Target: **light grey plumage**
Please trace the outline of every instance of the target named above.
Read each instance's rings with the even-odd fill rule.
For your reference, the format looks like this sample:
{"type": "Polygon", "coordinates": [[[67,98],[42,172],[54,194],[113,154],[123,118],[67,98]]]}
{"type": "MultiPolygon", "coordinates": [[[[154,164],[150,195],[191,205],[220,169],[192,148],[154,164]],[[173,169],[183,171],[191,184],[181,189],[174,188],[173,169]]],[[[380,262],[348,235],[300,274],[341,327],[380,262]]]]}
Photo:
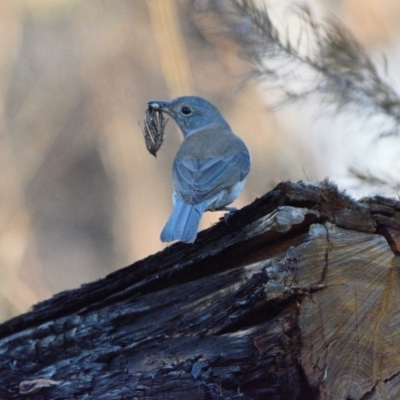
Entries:
{"type": "Polygon", "coordinates": [[[199,97],[191,96],[177,98],[168,102],[164,101],[155,101],[149,102],[149,106],[169,114],[176,122],[181,129],[184,136],[184,140],[179,149],[173,164],[174,209],[161,234],[161,240],[165,242],[177,240],[191,243],[195,241],[200,220],[204,211],[229,210],[226,206],[235,200],[243,189],[246,177],[250,169],[250,155],[247,148],[241,139],[233,134],[230,127],[216,108],[208,101],[199,97]]]}

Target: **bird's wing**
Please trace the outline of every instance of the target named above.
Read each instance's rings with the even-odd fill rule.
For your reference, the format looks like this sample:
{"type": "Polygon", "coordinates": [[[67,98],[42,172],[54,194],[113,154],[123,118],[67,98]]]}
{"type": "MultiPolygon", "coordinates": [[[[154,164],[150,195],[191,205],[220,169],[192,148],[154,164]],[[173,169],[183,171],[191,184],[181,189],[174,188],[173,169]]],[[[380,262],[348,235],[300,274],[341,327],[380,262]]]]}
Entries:
{"type": "Polygon", "coordinates": [[[173,186],[187,204],[197,204],[203,201],[211,198],[220,191],[231,186],[245,178],[250,169],[250,157],[248,151],[244,150],[240,152],[229,156],[219,157],[209,157],[200,161],[194,158],[176,158],[173,167],[173,186]]]}

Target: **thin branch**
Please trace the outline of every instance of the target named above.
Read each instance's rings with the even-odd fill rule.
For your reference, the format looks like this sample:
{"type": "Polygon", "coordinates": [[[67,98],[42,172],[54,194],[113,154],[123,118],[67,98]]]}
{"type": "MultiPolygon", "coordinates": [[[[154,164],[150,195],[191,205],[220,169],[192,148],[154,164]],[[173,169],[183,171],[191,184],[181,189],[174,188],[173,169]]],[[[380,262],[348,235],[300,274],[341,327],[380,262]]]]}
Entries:
{"type": "Polygon", "coordinates": [[[374,65],[366,53],[347,29],[335,18],[327,19],[323,22],[317,22],[309,8],[303,5],[296,6],[296,13],[303,23],[303,29],[294,44],[287,35],[284,39],[272,22],[265,6],[257,6],[253,0],[216,0],[207,3],[207,12],[212,12],[218,16],[227,33],[241,46],[241,56],[251,64],[251,76],[268,84],[270,88],[279,92],[281,99],[280,104],[298,102],[314,94],[320,94],[324,103],[333,106],[336,112],[356,109],[368,117],[380,113],[392,120],[393,127],[389,132],[397,134],[400,121],[400,99],[393,89],[380,78],[374,65]],[[306,52],[300,50],[304,39],[306,33],[307,44],[306,52]]]}

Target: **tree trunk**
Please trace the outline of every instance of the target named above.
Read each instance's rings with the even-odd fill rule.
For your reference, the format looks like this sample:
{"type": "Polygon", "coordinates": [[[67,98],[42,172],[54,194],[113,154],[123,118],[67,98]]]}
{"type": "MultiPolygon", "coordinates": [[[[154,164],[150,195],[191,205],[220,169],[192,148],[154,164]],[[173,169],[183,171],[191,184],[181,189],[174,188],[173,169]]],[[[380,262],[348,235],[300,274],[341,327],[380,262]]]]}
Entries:
{"type": "Polygon", "coordinates": [[[32,311],[0,325],[0,399],[313,399],[398,399],[400,391],[400,287],[398,255],[400,243],[400,202],[380,197],[354,201],[327,182],[318,185],[286,182],[278,185],[274,190],[215,226],[200,233],[195,244],[177,243],[161,252],[78,289],[64,292],[34,307],[32,311]]]}

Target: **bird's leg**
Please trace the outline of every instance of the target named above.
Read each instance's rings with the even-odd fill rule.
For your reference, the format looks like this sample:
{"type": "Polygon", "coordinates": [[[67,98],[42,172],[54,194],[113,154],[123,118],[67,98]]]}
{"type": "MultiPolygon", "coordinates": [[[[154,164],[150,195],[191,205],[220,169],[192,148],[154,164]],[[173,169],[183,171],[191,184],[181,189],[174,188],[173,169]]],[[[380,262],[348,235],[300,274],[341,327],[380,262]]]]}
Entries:
{"type": "Polygon", "coordinates": [[[235,207],[222,207],[215,211],[227,211],[227,212],[224,216],[224,220],[227,225],[228,225],[228,220],[238,209],[235,207]]]}

